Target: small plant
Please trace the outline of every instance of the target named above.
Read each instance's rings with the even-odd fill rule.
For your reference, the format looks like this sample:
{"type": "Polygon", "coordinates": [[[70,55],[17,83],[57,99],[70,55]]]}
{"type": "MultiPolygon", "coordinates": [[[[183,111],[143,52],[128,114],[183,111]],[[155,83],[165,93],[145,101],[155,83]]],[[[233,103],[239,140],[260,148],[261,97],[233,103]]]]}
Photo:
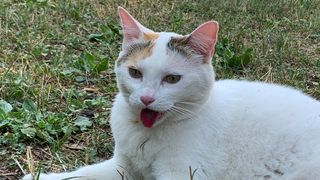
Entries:
{"type": "Polygon", "coordinates": [[[240,68],[241,69],[246,66],[252,61],[253,54],[253,49],[251,48],[246,47],[242,44],[241,44],[237,46],[233,43],[232,43],[226,38],[221,38],[221,40],[217,43],[216,48],[216,55],[219,59],[219,62],[223,65],[221,66],[239,69],[240,68]]]}
{"type": "Polygon", "coordinates": [[[86,72],[86,73],[99,74],[100,72],[108,69],[108,60],[105,58],[101,58],[92,54],[93,53],[85,52],[84,53],[83,52],[75,63],[75,68],[77,68],[86,72]]]}
{"type": "Polygon", "coordinates": [[[107,23],[105,24],[100,26],[100,33],[92,34],[88,35],[88,37],[89,41],[94,42],[105,42],[110,44],[115,43],[120,40],[121,36],[119,26],[114,24],[115,23],[107,23]]]}

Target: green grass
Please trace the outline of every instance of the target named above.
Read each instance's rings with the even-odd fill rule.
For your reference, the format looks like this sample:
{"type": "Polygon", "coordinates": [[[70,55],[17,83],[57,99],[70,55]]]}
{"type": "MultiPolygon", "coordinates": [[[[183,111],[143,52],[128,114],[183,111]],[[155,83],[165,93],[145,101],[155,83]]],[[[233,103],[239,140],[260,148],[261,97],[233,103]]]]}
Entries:
{"type": "Polygon", "coordinates": [[[5,0],[0,2],[0,147],[0,179],[15,179],[23,174],[23,170],[36,172],[39,167],[44,171],[63,171],[108,158],[112,155],[113,143],[109,129],[108,120],[113,98],[117,90],[113,70],[113,65],[120,48],[121,36],[116,10],[119,5],[123,6],[145,25],[156,31],[173,31],[184,34],[189,33],[200,24],[209,20],[217,20],[220,24],[219,41],[213,63],[216,69],[218,79],[231,78],[257,80],[294,86],[315,97],[320,99],[320,1],[306,0],[274,0],[270,1],[254,0],[233,0],[226,2],[211,0],[193,1],[189,0],[179,1],[117,1],[95,0],[74,1],[68,0],[5,0]]]}

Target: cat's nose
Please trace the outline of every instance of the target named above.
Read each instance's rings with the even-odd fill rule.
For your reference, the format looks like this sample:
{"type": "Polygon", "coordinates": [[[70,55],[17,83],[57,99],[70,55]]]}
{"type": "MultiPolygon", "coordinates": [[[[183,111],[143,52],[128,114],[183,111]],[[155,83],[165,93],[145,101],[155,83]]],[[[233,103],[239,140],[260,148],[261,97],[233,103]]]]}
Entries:
{"type": "Polygon", "coordinates": [[[143,104],[147,106],[156,100],[152,97],[148,96],[141,96],[140,99],[143,104]]]}

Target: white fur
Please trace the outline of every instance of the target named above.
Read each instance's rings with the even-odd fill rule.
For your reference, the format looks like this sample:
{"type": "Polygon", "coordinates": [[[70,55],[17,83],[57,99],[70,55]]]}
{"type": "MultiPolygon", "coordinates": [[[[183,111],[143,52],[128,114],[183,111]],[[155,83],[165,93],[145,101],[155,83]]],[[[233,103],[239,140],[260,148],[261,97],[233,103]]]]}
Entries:
{"type": "MultiPolygon", "coordinates": [[[[120,89],[124,88],[129,91],[119,93],[116,97],[113,105],[111,117],[111,126],[116,145],[113,158],[102,163],[84,167],[69,173],[41,175],[39,180],[55,180],[75,176],[85,176],[81,179],[109,180],[122,179],[117,170],[124,174],[127,179],[166,180],[177,180],[190,179],[189,167],[194,172],[194,180],[214,180],[289,179],[304,179],[311,180],[320,178],[320,102],[292,88],[258,82],[253,82],[233,80],[225,80],[214,82],[214,73],[211,65],[200,63],[195,60],[187,60],[176,52],[168,52],[166,45],[170,38],[178,35],[171,33],[161,33],[154,48],[152,56],[139,62],[138,67],[143,73],[143,80],[132,79],[129,75],[126,67],[116,67],[117,78],[120,89]],[[169,112],[151,128],[145,128],[139,120],[139,111],[145,106],[138,100],[141,95],[152,95],[157,100],[149,106],[154,110],[162,111],[167,110],[178,104],[182,113],[169,112]],[[160,83],[163,76],[173,73],[177,73],[183,76],[179,83],[173,84],[160,83]]],[[[32,177],[28,175],[23,179],[28,180],[32,177]]]]}

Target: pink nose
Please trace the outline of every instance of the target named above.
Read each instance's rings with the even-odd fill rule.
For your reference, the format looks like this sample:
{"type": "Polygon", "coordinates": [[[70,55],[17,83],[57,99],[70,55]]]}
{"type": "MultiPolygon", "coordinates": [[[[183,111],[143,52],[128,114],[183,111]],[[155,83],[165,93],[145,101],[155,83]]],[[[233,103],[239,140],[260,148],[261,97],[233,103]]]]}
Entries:
{"type": "Polygon", "coordinates": [[[152,97],[148,96],[141,96],[140,98],[141,102],[147,106],[148,105],[155,101],[156,100],[152,97]]]}

